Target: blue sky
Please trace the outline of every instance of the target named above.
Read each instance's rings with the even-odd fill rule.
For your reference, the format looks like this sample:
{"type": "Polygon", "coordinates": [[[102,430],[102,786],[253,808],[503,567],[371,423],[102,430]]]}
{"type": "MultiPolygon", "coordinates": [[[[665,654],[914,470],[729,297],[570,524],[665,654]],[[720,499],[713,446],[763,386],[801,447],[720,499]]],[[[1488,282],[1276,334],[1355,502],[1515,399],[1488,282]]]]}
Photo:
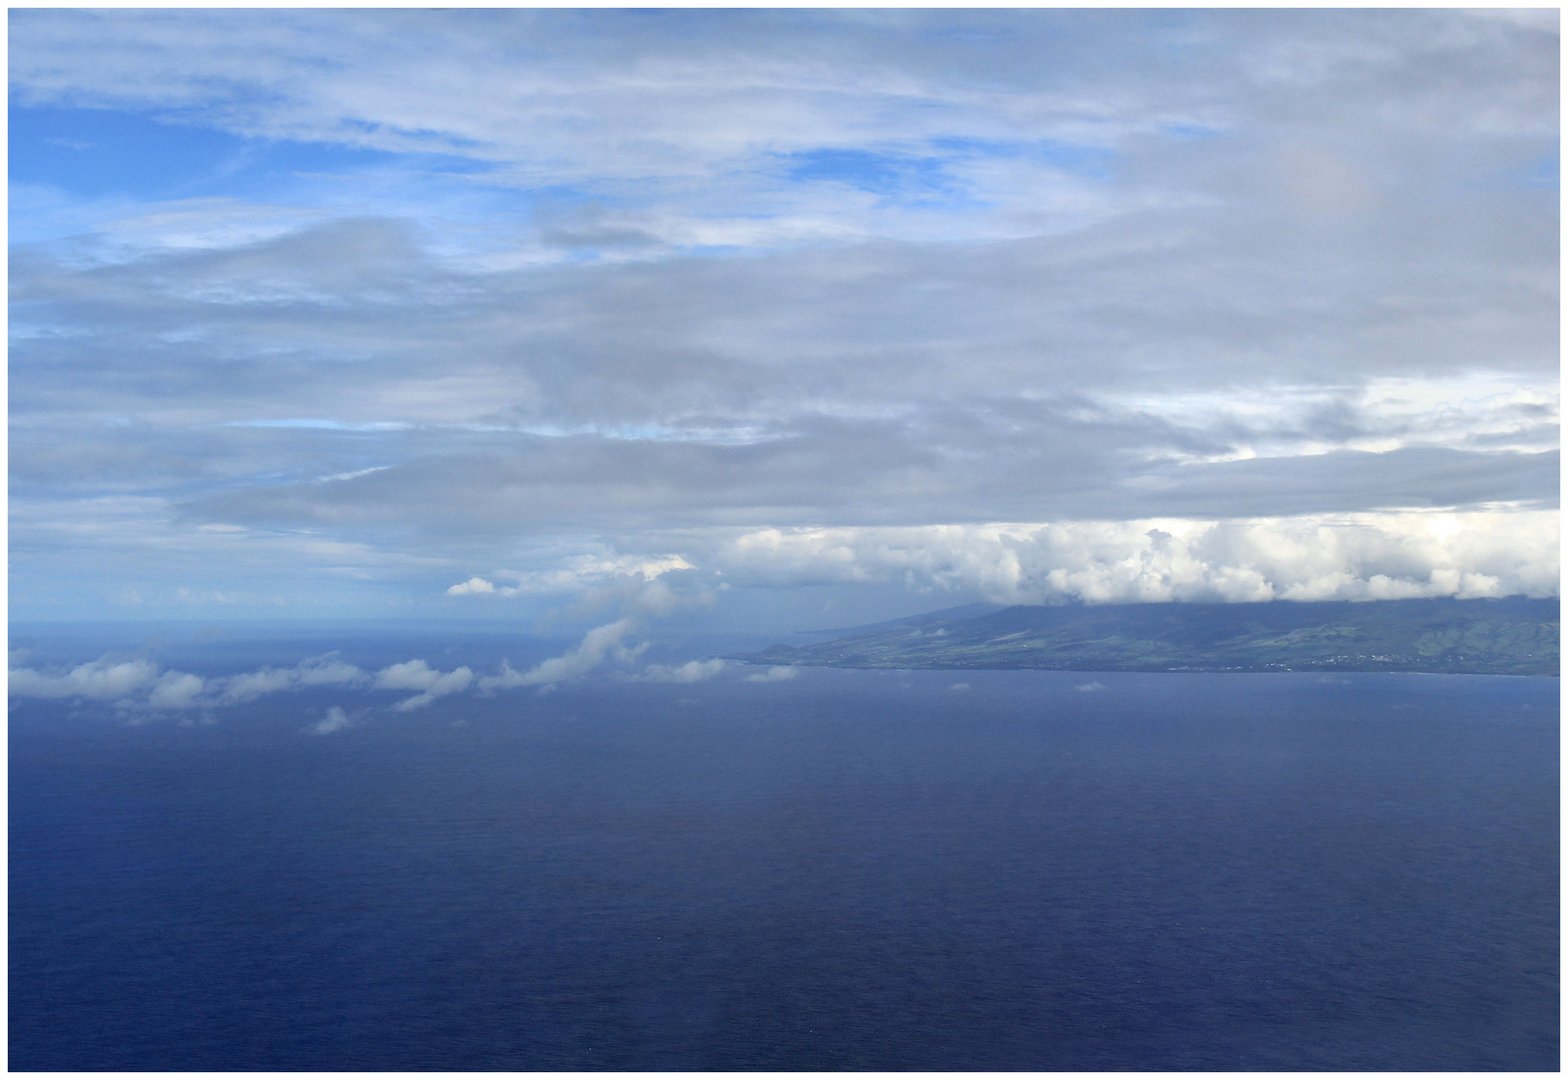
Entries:
{"type": "Polygon", "coordinates": [[[10,611],[12,619],[444,616],[547,625],[826,625],[969,601],[1292,600],[1558,591],[1558,33],[1556,12],[708,11],[19,11],[10,15],[10,611]]]}

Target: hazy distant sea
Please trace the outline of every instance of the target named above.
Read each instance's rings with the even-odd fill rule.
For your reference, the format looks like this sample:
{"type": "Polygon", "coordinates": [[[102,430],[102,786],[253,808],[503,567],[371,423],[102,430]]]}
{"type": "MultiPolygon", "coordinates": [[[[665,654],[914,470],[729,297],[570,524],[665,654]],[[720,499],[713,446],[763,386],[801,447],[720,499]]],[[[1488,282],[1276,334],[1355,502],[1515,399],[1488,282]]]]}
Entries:
{"type": "MultiPolygon", "coordinates": [[[[1558,1067],[1558,681],[1549,679],[1389,675],[1192,675],[804,670],[792,681],[753,683],[736,667],[707,682],[680,686],[598,679],[552,692],[450,697],[412,714],[344,691],[286,693],[223,711],[214,725],[127,724],[108,709],[17,699],[10,711],[10,1067],[19,1070],[951,1069],[1554,1070],[1558,1067]],[[330,704],[346,707],[356,725],[324,737],[303,732],[330,704]]],[[[490,663],[506,643],[380,640],[359,646],[353,662],[490,663]]],[[[186,648],[185,669],[232,670],[310,655],[295,642],[186,648]]]]}

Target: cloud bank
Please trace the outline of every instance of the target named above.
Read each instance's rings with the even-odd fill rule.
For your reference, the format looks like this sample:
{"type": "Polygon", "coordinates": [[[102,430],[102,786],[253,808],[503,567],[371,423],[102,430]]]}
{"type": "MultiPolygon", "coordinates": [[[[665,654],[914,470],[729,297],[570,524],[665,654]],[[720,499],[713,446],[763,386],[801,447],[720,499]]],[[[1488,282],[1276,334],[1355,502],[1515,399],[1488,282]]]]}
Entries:
{"type": "Polygon", "coordinates": [[[1165,519],[1051,524],[749,531],[732,538],[712,552],[713,566],[736,581],[903,582],[913,590],[975,593],[1003,603],[1313,600],[1367,600],[1435,596],[1556,595],[1560,572],[1559,518],[1555,512],[1365,515],[1210,522],[1165,519]]]}
{"type": "Polygon", "coordinates": [[[648,618],[734,590],[857,589],[870,581],[1022,599],[1164,599],[1538,592],[1557,572],[1540,550],[1559,496],[1558,24],[1553,12],[1506,18],[1466,11],[22,11],[11,19],[10,485],[13,618],[123,614],[487,614],[582,597],[583,609],[648,618]],[[1462,531],[1436,538],[1422,522],[1433,512],[1464,518],[1462,531]]]}
{"type": "MultiPolygon", "coordinates": [[[[732,665],[721,659],[692,660],[679,664],[649,665],[637,673],[625,670],[642,656],[649,643],[627,641],[637,629],[636,620],[626,618],[589,630],[575,647],[519,673],[504,659],[495,674],[481,676],[465,665],[444,672],[418,657],[368,672],[330,656],[308,659],[290,668],[265,667],[256,671],[208,677],[166,668],[149,658],[120,659],[109,655],[53,673],[19,665],[23,657],[13,654],[9,674],[9,695],[13,698],[63,699],[109,705],[121,714],[133,717],[203,710],[211,713],[253,702],[263,697],[310,688],[366,692],[416,692],[389,705],[393,712],[406,713],[423,709],[439,699],[468,692],[491,693],[525,687],[551,690],[563,684],[581,681],[612,660],[623,667],[614,677],[643,682],[689,684],[710,680],[726,672],[732,665]]],[[[339,705],[329,706],[321,719],[303,730],[316,735],[334,734],[358,722],[339,705]]],[[[795,675],[792,668],[772,668],[749,681],[775,681],[795,675]]]]}
{"type": "Polygon", "coordinates": [[[1557,512],[1515,509],[1505,512],[1413,512],[1210,521],[1174,519],[900,527],[776,528],[660,537],[661,542],[688,542],[679,573],[671,573],[665,586],[672,592],[817,586],[898,585],[918,596],[971,595],[1007,604],[1371,600],[1440,597],[1556,596],[1560,577],[1560,526],[1557,512]]]}
{"type": "MultiPolygon", "coordinates": [[[[79,665],[62,674],[50,675],[26,668],[12,669],[9,674],[9,693],[18,696],[45,698],[79,698],[92,701],[117,701],[159,684],[161,673],[157,665],[145,659],[116,662],[104,657],[97,660],[79,665]]],[[[179,673],[173,673],[178,680],[184,677],[179,673]]]]}

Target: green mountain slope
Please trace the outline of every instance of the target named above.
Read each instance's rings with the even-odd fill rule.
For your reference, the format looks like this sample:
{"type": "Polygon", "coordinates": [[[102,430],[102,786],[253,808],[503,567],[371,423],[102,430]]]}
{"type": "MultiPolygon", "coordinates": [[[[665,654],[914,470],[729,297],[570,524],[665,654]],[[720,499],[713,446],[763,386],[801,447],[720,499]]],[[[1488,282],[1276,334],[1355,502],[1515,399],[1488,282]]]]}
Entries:
{"type": "Polygon", "coordinates": [[[848,631],[836,639],[799,646],[778,645],[741,659],[754,663],[871,668],[1014,668],[1073,670],[1202,671],[1408,671],[1485,674],[1558,675],[1559,666],[1559,601],[1516,597],[1496,600],[1429,599],[1367,602],[1017,606],[976,615],[964,608],[848,631]]]}

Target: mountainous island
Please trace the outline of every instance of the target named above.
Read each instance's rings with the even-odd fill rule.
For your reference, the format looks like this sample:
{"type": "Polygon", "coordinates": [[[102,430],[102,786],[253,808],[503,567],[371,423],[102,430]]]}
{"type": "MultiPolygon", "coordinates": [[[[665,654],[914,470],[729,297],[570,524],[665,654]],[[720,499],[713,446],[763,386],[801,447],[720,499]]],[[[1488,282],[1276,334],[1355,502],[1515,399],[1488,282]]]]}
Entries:
{"type": "Polygon", "coordinates": [[[1167,603],[1119,605],[994,606],[970,605],[872,625],[811,633],[830,639],[795,646],[780,644],[737,659],[756,664],[873,668],[1010,669],[1195,672],[1379,671],[1558,676],[1560,600],[1513,597],[1500,599],[1419,599],[1361,602],[1167,603]]]}

